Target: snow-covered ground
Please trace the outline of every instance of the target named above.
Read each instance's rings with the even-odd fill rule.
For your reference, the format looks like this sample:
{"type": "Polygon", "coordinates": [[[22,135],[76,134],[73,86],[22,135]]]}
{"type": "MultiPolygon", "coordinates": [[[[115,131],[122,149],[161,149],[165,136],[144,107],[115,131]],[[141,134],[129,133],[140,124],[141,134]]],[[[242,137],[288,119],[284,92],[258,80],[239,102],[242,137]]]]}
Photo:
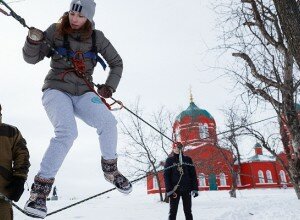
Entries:
{"type": "MultiPolygon", "coordinates": [[[[257,189],[255,190],[243,190],[237,192],[238,199],[229,198],[228,191],[218,191],[200,192],[199,197],[193,199],[193,214],[195,220],[204,219],[227,220],[260,219],[258,220],[273,219],[295,220],[300,219],[300,201],[297,199],[293,189],[257,189]]],[[[134,191],[129,195],[125,196],[116,191],[111,192],[104,195],[48,217],[45,219],[62,220],[77,219],[96,220],[167,220],[169,204],[159,202],[158,195],[146,195],[145,184],[134,185],[134,191]]],[[[48,202],[48,210],[51,212],[90,196],[93,194],[75,198],[69,197],[61,198],[57,201],[52,201],[48,202]]],[[[31,219],[17,210],[14,210],[16,220],[26,220],[31,219]]],[[[185,220],[182,207],[180,202],[177,218],[179,220],[185,220]]],[[[27,191],[18,204],[23,207],[28,193],[27,191]]]]}

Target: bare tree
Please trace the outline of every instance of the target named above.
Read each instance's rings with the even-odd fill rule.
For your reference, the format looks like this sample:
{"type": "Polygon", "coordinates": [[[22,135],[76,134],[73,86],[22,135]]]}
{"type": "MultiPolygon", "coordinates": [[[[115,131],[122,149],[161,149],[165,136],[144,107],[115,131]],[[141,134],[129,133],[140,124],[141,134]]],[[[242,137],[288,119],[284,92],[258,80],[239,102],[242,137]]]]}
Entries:
{"type": "MultiPolygon", "coordinates": [[[[167,135],[169,134],[171,138],[172,130],[172,126],[166,122],[172,122],[172,115],[162,107],[157,113],[154,113],[152,117],[153,125],[155,127],[163,134],[157,132],[150,128],[141,121],[134,115],[130,115],[127,122],[122,121],[122,129],[123,133],[127,139],[128,145],[125,151],[126,158],[129,158],[131,163],[132,175],[138,177],[147,174],[152,173],[158,185],[160,201],[163,201],[162,189],[161,184],[163,179],[159,179],[158,168],[162,165],[160,161],[164,160],[168,155],[167,147],[168,149],[171,146],[170,141],[166,141],[162,134],[167,135]]],[[[142,117],[142,110],[141,110],[138,102],[135,106],[133,112],[140,117],[142,117]]]]}
{"type": "Polygon", "coordinates": [[[299,68],[300,66],[300,52],[299,54],[300,46],[300,16],[299,1],[297,0],[273,0],[276,9],[284,35],[285,35],[289,46],[289,48],[295,59],[298,65],[299,68]]]}
{"type": "Polygon", "coordinates": [[[239,139],[243,134],[243,126],[247,126],[247,122],[246,118],[249,116],[245,115],[241,116],[238,112],[237,108],[233,107],[226,110],[223,110],[226,122],[225,123],[225,129],[227,132],[222,133],[219,138],[218,144],[217,146],[220,150],[220,152],[224,152],[221,149],[225,148],[229,150],[232,154],[234,158],[230,159],[225,155],[223,155],[226,162],[227,162],[232,178],[232,184],[231,189],[229,193],[231,197],[236,198],[236,192],[238,179],[238,174],[240,173],[241,157],[239,146],[239,139]]]}
{"type": "Polygon", "coordinates": [[[300,198],[300,157],[299,153],[300,143],[300,125],[295,103],[296,103],[297,92],[300,84],[299,70],[294,67],[294,61],[292,52],[279,23],[279,17],[277,14],[273,0],[232,0],[230,5],[223,7],[223,15],[227,13],[226,23],[230,25],[228,29],[224,30],[223,35],[224,42],[222,48],[228,50],[234,50],[233,56],[244,61],[244,64],[236,62],[236,69],[230,68],[234,74],[235,78],[246,90],[250,100],[253,102],[254,100],[263,101],[271,105],[277,114],[280,125],[287,129],[281,131],[282,142],[286,150],[292,142],[292,148],[286,152],[289,164],[290,177],[299,200],[300,198]],[[288,135],[284,134],[288,131],[288,135]]]}

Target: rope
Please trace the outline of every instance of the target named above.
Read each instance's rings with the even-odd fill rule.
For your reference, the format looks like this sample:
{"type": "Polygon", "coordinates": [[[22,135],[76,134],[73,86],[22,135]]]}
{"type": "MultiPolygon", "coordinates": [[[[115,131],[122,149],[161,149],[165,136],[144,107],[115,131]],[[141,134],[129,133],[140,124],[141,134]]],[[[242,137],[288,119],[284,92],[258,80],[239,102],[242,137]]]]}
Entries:
{"type": "MultiPolygon", "coordinates": [[[[106,106],[108,106],[108,105],[104,99],[93,89],[91,89],[95,85],[98,89],[100,85],[90,81],[82,71],[71,62],[70,61],[67,57],[65,57],[58,53],[58,51],[54,48],[44,39],[42,42],[43,43],[53,52],[66,62],[70,67],[75,69],[76,72],[80,74],[87,84],[87,86],[98,96],[99,96],[106,106]]],[[[161,135],[170,141],[175,144],[176,142],[171,138],[167,136],[152,125],[148,122],[136,114],[131,110],[125,106],[122,102],[117,100],[112,97],[110,97],[114,102],[112,105],[116,103],[120,105],[122,109],[123,108],[143,122],[156,131],[161,135]]],[[[30,29],[26,24],[25,20],[18,15],[2,0],[0,0],[0,4],[1,3],[7,7],[11,12],[10,14],[24,26],[30,29]]],[[[248,126],[277,117],[278,116],[274,116],[272,117],[251,123],[247,124],[249,125],[240,126],[232,130],[237,130],[243,127],[248,126]]],[[[216,135],[218,135],[230,132],[230,129],[229,131],[221,132],[216,135]]],[[[209,137],[202,139],[204,140],[209,138],[209,137]]]]}
{"type": "MultiPolygon", "coordinates": [[[[55,48],[54,48],[44,39],[42,43],[46,44],[48,48],[62,59],[82,77],[86,83],[89,88],[102,99],[102,97],[93,89],[93,85],[99,88],[99,84],[95,84],[94,82],[90,82],[86,76],[82,69],[80,65],[74,65],[74,63],[70,62],[67,57],[61,56],[55,48]]],[[[111,97],[114,103],[118,103],[121,107],[125,109],[132,114],[156,131],[164,137],[174,143],[176,143],[175,141],[167,136],[152,125],[136,114],[128,108],[121,102],[111,97]]],[[[0,10],[4,15],[11,16],[21,23],[25,27],[30,30],[30,28],[26,23],[24,19],[14,12],[12,8],[10,8],[4,0],[0,0],[0,3],[4,5],[7,9],[11,10],[9,14],[0,8],[0,10]]],[[[50,213],[46,215],[49,216],[82,203],[112,191],[117,188],[112,188],[96,195],[90,197],[65,207],[50,213]]],[[[2,194],[0,194],[0,199],[10,203],[17,209],[26,215],[30,216],[23,210],[2,194]]],[[[157,172],[161,172],[176,166],[180,167],[182,170],[182,165],[196,166],[192,164],[183,163],[182,161],[178,164],[174,164],[157,172]]],[[[150,173],[132,181],[132,183],[137,182],[152,174],[150,173]]],[[[248,124],[251,125],[277,117],[276,115],[272,117],[248,124]]],[[[216,134],[218,135],[226,133],[232,131],[233,130],[222,132],[216,134]]],[[[234,129],[237,130],[244,127],[248,125],[244,125],[245,126],[240,126],[234,129]]],[[[178,185],[180,181],[183,174],[183,169],[181,173],[180,179],[177,185],[178,185]]],[[[106,103],[104,99],[104,103],[106,103]]]]}
{"type": "Polygon", "coordinates": [[[4,13],[3,12],[3,10],[1,10],[1,12],[6,15],[9,16],[11,16],[21,23],[23,26],[29,29],[30,29],[27,25],[24,19],[14,12],[13,10],[5,1],[1,0],[0,1],[0,3],[4,5],[10,12],[11,13],[8,13],[4,11],[4,13]]]}
{"type": "MultiPolygon", "coordinates": [[[[47,214],[47,216],[50,216],[65,210],[90,200],[105,194],[112,191],[116,190],[116,187],[115,187],[105,191],[77,202],[62,208],[54,211],[47,214]]],[[[25,215],[28,216],[33,217],[27,213],[21,208],[17,205],[12,202],[12,200],[8,199],[6,196],[1,193],[0,194],[0,200],[3,200],[9,203],[14,207],[25,215]]],[[[149,176],[150,175],[152,175],[152,173],[149,173],[147,174],[131,181],[132,185],[133,184],[149,176]]],[[[178,164],[174,164],[174,165],[167,167],[156,172],[159,173],[172,168],[176,166],[178,166],[178,164]]]]}
{"type": "MultiPolygon", "coordinates": [[[[161,135],[173,143],[177,143],[174,140],[167,136],[152,125],[136,114],[128,108],[127,107],[123,105],[123,108],[129,112],[133,115],[137,117],[140,120],[156,131],[161,135]]],[[[112,97],[111,98],[113,101],[118,102],[117,100],[112,97]]]]}
{"type": "MultiPolygon", "coordinates": [[[[116,190],[116,187],[115,187],[105,191],[77,202],[62,208],[54,211],[47,214],[47,216],[53,215],[80,204],[110,192],[116,190]]],[[[0,199],[5,201],[9,203],[14,207],[25,215],[32,217],[32,216],[27,213],[21,208],[17,205],[15,204],[9,199],[4,195],[0,193],[0,199]]],[[[170,166],[160,170],[156,173],[159,173],[172,168],[176,166],[181,167],[182,170],[182,165],[193,166],[195,167],[200,165],[196,164],[191,164],[183,162],[181,166],[180,163],[174,164],[170,166]]],[[[132,185],[133,184],[153,174],[151,173],[149,173],[147,174],[131,181],[132,185]]],[[[178,185],[176,188],[176,185],[172,191],[173,193],[174,194],[178,187],[182,177],[183,173],[183,170],[182,173],[179,171],[181,174],[180,178],[177,184],[178,185]]],[[[241,173],[238,174],[242,175],[249,176],[253,178],[261,178],[259,177],[254,175],[250,175],[241,173]]],[[[281,181],[281,183],[286,184],[288,184],[288,182],[285,182],[281,181]]],[[[270,179],[266,178],[268,179],[266,180],[272,180],[270,179]]]]}

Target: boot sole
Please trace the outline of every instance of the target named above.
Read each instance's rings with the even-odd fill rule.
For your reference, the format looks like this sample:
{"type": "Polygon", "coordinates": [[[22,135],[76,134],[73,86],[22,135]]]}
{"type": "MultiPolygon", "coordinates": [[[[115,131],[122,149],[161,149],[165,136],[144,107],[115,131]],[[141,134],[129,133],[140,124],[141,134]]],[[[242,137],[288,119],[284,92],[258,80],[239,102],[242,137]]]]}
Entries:
{"type": "Polygon", "coordinates": [[[124,194],[128,194],[132,192],[132,187],[128,190],[124,190],[115,186],[111,181],[104,176],[105,180],[114,185],[118,191],[124,194]]]}

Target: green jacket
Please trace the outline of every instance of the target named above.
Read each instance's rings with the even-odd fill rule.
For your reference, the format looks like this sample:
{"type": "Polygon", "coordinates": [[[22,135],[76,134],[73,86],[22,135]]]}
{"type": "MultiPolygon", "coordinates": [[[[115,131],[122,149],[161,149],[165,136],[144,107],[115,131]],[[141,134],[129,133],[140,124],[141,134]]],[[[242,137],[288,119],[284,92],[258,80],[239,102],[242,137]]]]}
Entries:
{"type": "Polygon", "coordinates": [[[25,139],[22,136],[20,132],[16,127],[6,124],[0,122],[0,192],[9,197],[9,192],[5,188],[10,182],[12,180],[13,176],[17,176],[25,179],[26,180],[30,165],[29,158],[29,153],[27,148],[25,139]]]}
{"type": "MultiPolygon", "coordinates": [[[[79,77],[73,72],[64,75],[63,72],[71,67],[58,55],[53,55],[51,58],[50,69],[46,78],[42,89],[43,91],[49,88],[55,89],[69,93],[73,95],[81,95],[90,90],[83,79],[79,77]]],[[[110,69],[107,79],[105,83],[111,87],[116,90],[122,75],[123,67],[122,59],[110,42],[101,31],[95,29],[96,37],[96,46],[98,51],[109,65],[110,69]]],[[[45,43],[31,44],[27,39],[23,48],[23,57],[25,61],[31,64],[35,64],[42,60],[51,52],[49,47],[45,43]]],[[[81,32],[75,32],[67,36],[70,44],[70,49],[75,52],[77,51],[86,52],[91,51],[92,47],[92,39],[91,35],[88,39],[81,39],[81,32]]],[[[54,48],[63,47],[63,37],[56,32],[56,28],[57,24],[52,24],[44,33],[46,41],[54,48]]],[[[92,77],[95,65],[95,61],[87,58],[84,60],[86,71],[86,77],[92,82],[93,78],[92,77]]]]}

